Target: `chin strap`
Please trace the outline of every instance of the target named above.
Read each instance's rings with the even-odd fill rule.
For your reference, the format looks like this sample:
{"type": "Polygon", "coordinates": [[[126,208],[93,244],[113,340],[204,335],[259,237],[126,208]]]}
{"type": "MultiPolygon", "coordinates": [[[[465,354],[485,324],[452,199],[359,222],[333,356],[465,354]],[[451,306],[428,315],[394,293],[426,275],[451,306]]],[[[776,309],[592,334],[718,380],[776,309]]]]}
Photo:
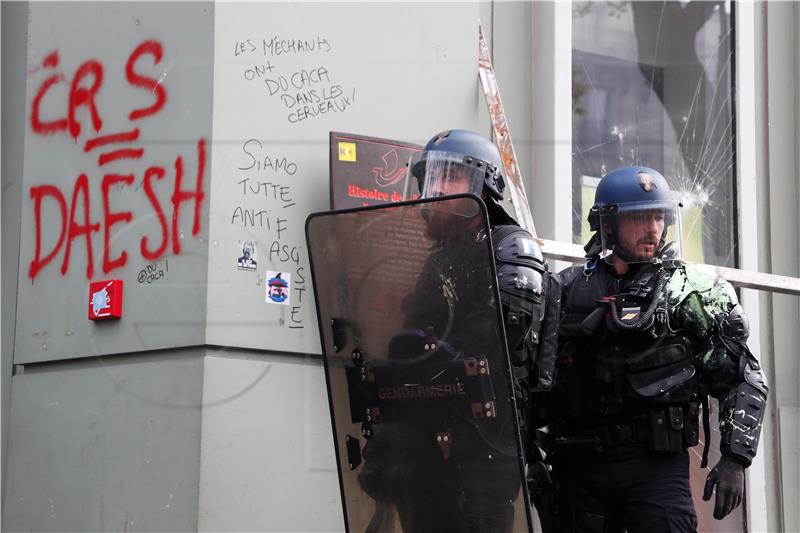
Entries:
{"type": "Polygon", "coordinates": [[[600,239],[599,232],[595,232],[592,236],[588,242],[584,247],[585,253],[585,258],[591,258],[597,256],[599,256],[602,251],[602,245],[600,239]]]}
{"type": "Polygon", "coordinates": [[[586,260],[583,273],[587,277],[593,274],[597,267],[600,259],[600,254],[602,251],[602,246],[600,241],[599,232],[595,232],[584,247],[586,260]]]}

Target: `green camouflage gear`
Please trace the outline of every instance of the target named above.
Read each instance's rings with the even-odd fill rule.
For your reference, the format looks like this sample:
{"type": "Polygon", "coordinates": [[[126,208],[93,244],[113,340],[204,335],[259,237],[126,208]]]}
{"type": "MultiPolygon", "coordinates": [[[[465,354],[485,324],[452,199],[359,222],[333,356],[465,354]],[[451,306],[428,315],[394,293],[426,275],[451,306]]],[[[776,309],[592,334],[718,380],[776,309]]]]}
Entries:
{"type": "Polygon", "coordinates": [[[701,381],[711,395],[720,401],[719,421],[722,453],[734,458],[745,466],[749,465],[756,453],[768,390],[767,384],[758,362],[746,344],[749,328],[733,287],[725,280],[696,265],[685,264],[674,270],[667,285],[670,322],[685,328],[699,348],[694,363],[700,374],[701,381]]]}

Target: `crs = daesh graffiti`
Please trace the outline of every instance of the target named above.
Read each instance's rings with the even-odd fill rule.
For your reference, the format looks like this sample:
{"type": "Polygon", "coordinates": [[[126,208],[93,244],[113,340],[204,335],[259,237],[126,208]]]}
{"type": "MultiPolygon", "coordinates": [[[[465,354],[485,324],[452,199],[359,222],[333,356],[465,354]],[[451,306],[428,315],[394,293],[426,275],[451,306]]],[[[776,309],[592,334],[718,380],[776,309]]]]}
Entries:
{"type": "MultiPolygon", "coordinates": [[[[69,80],[59,68],[60,59],[58,51],[52,51],[30,75],[35,77],[40,71],[49,75],[40,82],[31,103],[30,124],[33,133],[38,136],[70,135],[78,147],[78,140],[84,129],[76,113],[84,107],[89,116],[94,136],[85,140],[82,151],[88,154],[97,151],[97,167],[102,168],[119,161],[143,159],[144,148],[126,145],[140,139],[139,121],[158,115],[168,102],[168,93],[161,80],[142,74],[149,59],[155,67],[163,59],[163,46],[158,40],[146,40],[135,47],[125,62],[125,78],[129,85],[146,92],[153,99],[149,106],[130,110],[126,117],[132,124],[129,130],[100,134],[104,122],[95,100],[103,86],[105,69],[100,61],[91,58],[79,66],[69,80]],[[48,100],[57,108],[63,105],[66,116],[42,117],[42,103],[48,100]],[[69,86],[66,96],[54,90],[62,83],[69,86]]],[[[63,277],[69,270],[72,245],[76,239],[85,238],[87,259],[86,278],[91,279],[94,274],[92,246],[93,234],[102,231],[103,239],[102,273],[106,274],[127,264],[129,251],[123,249],[114,258],[110,246],[111,227],[130,224],[134,217],[132,211],[112,211],[109,202],[109,191],[113,186],[130,185],[134,183],[134,174],[116,169],[104,172],[99,186],[103,216],[100,222],[90,220],[91,190],[97,182],[90,181],[87,173],[81,173],[72,184],[71,201],[56,183],[31,186],[28,194],[33,204],[35,227],[35,255],[29,264],[28,274],[32,282],[64,247],[60,271],[63,277]],[[42,210],[45,205],[56,206],[62,222],[56,245],[46,253],[42,251],[42,210]]],[[[173,255],[181,254],[178,222],[183,203],[194,202],[192,236],[200,233],[200,213],[205,194],[203,188],[206,159],[206,140],[200,137],[196,144],[197,170],[194,188],[183,188],[184,160],[180,154],[174,159],[174,174],[171,197],[171,225],[154,189],[155,184],[168,174],[164,166],[153,165],[144,170],[142,188],[159,223],[160,237],[142,234],[138,246],[141,257],[152,262],[165,255],[170,243],[173,255]]]]}

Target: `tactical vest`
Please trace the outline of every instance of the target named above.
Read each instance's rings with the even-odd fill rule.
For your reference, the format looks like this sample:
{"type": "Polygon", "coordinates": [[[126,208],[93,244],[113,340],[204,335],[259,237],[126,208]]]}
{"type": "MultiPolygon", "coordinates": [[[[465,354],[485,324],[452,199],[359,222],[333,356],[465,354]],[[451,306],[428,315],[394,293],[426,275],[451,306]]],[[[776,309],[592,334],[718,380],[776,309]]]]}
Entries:
{"type": "Polygon", "coordinates": [[[604,263],[591,273],[584,273],[584,267],[575,267],[561,276],[565,287],[559,335],[555,408],[559,436],[563,441],[588,442],[596,452],[606,452],[618,445],[639,447],[662,452],[677,452],[698,442],[697,416],[699,411],[698,381],[693,363],[695,349],[686,333],[670,322],[666,285],[674,269],[648,263],[641,265],[636,273],[626,277],[615,277],[604,263]]]}

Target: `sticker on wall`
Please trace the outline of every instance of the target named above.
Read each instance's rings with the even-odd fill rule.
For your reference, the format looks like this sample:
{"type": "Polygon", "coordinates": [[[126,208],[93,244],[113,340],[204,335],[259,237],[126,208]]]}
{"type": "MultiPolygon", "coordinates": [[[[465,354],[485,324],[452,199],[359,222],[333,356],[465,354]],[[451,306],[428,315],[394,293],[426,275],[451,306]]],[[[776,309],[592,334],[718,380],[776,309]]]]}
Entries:
{"type": "Polygon", "coordinates": [[[356,162],[356,147],[355,143],[347,142],[338,142],[339,156],[339,160],[341,161],[356,162]]]}
{"type": "Polygon", "coordinates": [[[266,302],[285,305],[290,305],[291,274],[275,271],[266,271],[267,284],[266,289],[266,302]]]}
{"type": "Polygon", "coordinates": [[[255,243],[252,241],[238,241],[238,250],[237,269],[245,271],[255,271],[257,268],[257,259],[255,243]]]}
{"type": "Polygon", "coordinates": [[[122,302],[123,280],[105,280],[103,281],[91,282],[89,286],[89,297],[88,316],[89,320],[100,320],[114,318],[121,318],[122,314],[122,302]]]}

